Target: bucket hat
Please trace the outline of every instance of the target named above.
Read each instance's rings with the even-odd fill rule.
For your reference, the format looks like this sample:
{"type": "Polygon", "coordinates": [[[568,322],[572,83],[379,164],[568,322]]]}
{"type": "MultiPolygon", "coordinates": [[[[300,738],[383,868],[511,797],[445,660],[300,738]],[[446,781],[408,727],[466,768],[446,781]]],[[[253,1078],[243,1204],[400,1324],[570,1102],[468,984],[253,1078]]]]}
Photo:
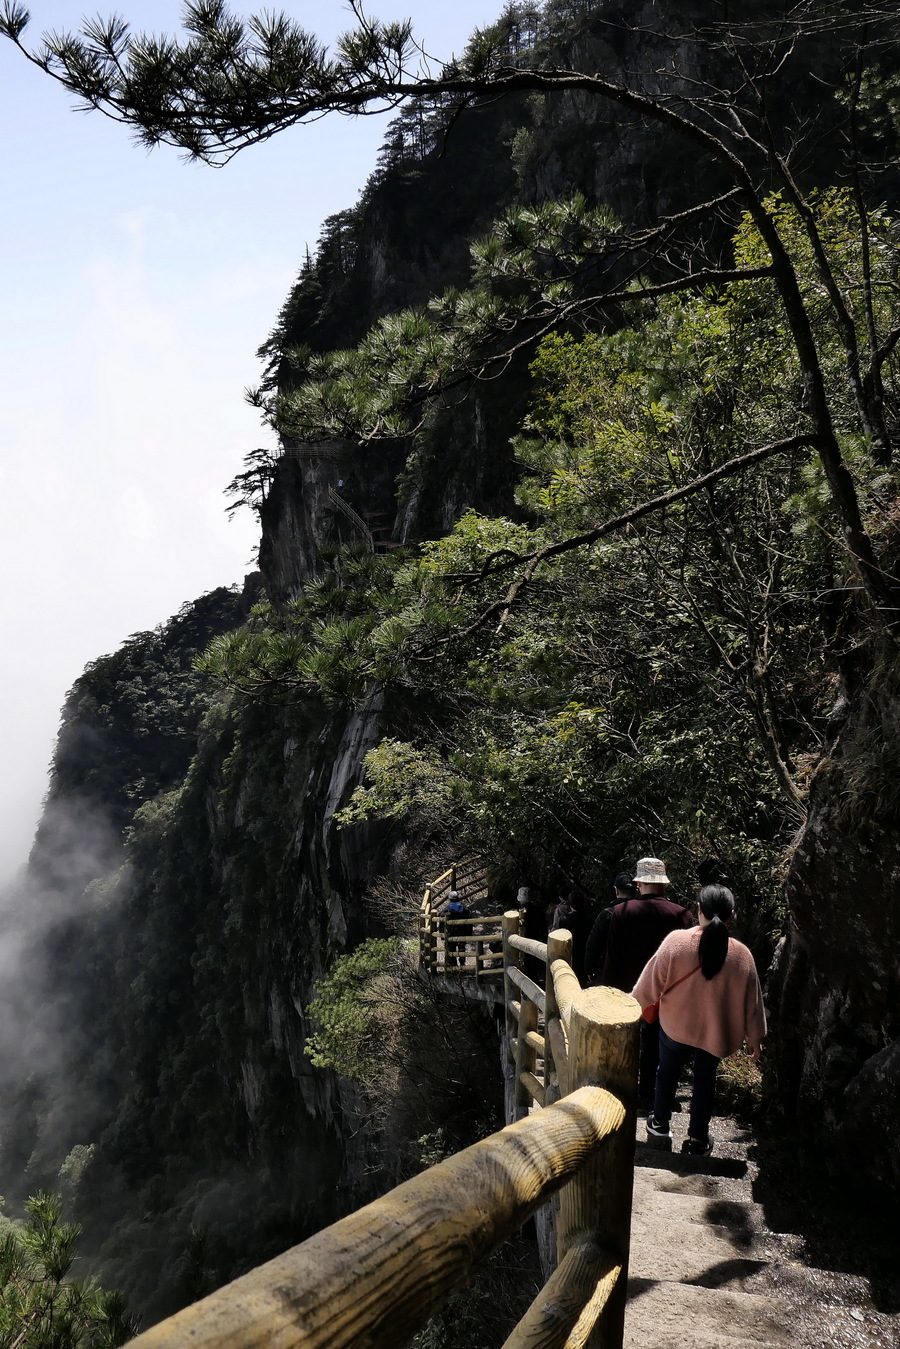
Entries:
{"type": "Polygon", "coordinates": [[[662,860],[652,857],[644,857],[637,861],[634,877],[635,882],[662,884],[670,884],[669,879],[666,873],[665,864],[662,860]]]}

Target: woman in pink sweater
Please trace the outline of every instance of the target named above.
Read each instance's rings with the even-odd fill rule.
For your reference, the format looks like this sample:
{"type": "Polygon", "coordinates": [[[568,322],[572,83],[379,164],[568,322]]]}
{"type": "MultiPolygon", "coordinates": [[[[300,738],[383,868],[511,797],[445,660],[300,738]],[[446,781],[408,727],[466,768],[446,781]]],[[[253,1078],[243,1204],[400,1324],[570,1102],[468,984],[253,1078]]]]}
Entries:
{"type": "Polygon", "coordinates": [[[671,1148],[670,1120],[680,1074],[687,1061],[693,1057],[694,1079],[688,1137],[681,1150],[692,1155],[706,1156],[713,1150],[708,1128],[712,1113],[717,1062],[741,1049],[745,1041],[754,1059],[759,1058],[766,1025],[760,985],[752,955],[748,948],[728,934],[728,927],[735,914],[733,892],[721,885],[708,885],[699,892],[699,928],[673,931],[666,937],[641,974],[631,994],[644,1008],[659,1001],[659,1060],[653,1109],[647,1120],[647,1140],[662,1148],[671,1148]]]}

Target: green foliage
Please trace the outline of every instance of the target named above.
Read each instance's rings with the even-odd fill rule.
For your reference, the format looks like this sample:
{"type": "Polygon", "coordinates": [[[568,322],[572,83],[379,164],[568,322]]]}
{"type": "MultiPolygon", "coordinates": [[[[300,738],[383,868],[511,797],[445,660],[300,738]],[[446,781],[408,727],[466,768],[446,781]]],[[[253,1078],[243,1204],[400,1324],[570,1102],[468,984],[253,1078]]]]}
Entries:
{"type": "Polygon", "coordinates": [[[59,1170],[58,1178],[59,1186],[62,1196],[70,1203],[75,1199],[85,1171],[96,1152],[96,1144],[86,1145],[80,1144],[72,1148],[59,1170]]]}
{"type": "Polygon", "coordinates": [[[61,1201],[55,1196],[41,1191],[26,1202],[28,1220],[23,1226],[8,1226],[0,1243],[0,1344],[12,1349],[114,1349],[135,1335],[138,1327],[128,1313],[120,1293],[105,1293],[97,1284],[68,1278],[74,1260],[81,1227],[61,1222],[61,1201]]]}
{"type": "Polygon", "coordinates": [[[735,1116],[741,1120],[751,1122],[760,1115],[764,1101],[764,1081],[762,1069],[748,1054],[741,1052],[721,1061],[717,1073],[716,1088],[717,1112],[735,1116]]]}
{"type": "MultiPolygon", "coordinates": [[[[804,383],[771,281],[761,276],[689,296],[665,296],[613,333],[550,333],[532,360],[533,398],[516,449],[523,473],[516,498],[531,524],[465,513],[445,537],[424,544],[419,556],[365,561],[341,556],[285,616],[261,616],[251,660],[233,643],[214,671],[251,693],[253,673],[277,659],[283,689],[318,687],[329,696],[362,695],[375,684],[429,707],[422,739],[389,737],[367,757],[367,779],[341,817],[349,823],[371,815],[393,820],[418,837],[445,837],[546,878],[578,871],[588,883],[647,849],[665,852],[684,877],[705,851],[726,855],[737,883],[761,898],[750,928],[762,940],[779,916],[773,880],[784,841],[798,817],[827,707],[827,629],[820,624],[816,596],[841,585],[836,512],[807,450],[793,450],[673,505],[630,530],[547,560],[505,613],[502,602],[511,576],[538,549],[700,477],[752,446],[792,437],[804,383]],[[338,632],[328,606],[341,614],[338,632]]],[[[479,282],[536,281],[607,245],[615,227],[576,201],[568,207],[510,214],[475,252],[479,282]]],[[[854,204],[845,194],[829,193],[815,203],[815,222],[843,285],[850,288],[861,262],[854,244],[854,204]]],[[[813,312],[818,292],[817,261],[796,211],[773,197],[767,205],[791,251],[813,312]]],[[[894,322],[896,305],[887,279],[896,265],[892,223],[880,215],[870,223],[883,271],[877,318],[882,329],[894,322]]],[[[817,325],[824,369],[849,422],[844,345],[827,314],[817,325]]],[[[866,461],[862,441],[847,435],[847,449],[871,509],[895,490],[893,476],[866,461]]],[[[735,240],[736,261],[744,267],[766,263],[757,227],[746,219],[735,240]]],[[[420,316],[394,337],[415,347],[428,331],[420,316]]]]}
{"type": "Polygon", "coordinates": [[[192,1224],[189,1229],[183,1259],[181,1283],[185,1303],[189,1305],[209,1294],[219,1285],[219,1279],[213,1238],[209,1228],[205,1225],[192,1224]]]}
{"type": "Polygon", "coordinates": [[[76,794],[101,808],[114,825],[124,828],[138,805],[182,780],[194,751],[199,724],[210,705],[210,689],[195,673],[192,662],[214,636],[241,623],[242,600],[239,594],[223,587],[184,607],[172,620],[154,631],[133,634],[116,653],[91,662],[68,694],[53,764],[52,793],[76,794]]]}
{"type": "Polygon", "coordinates": [[[370,1126],[376,1128],[402,1171],[412,1173],[502,1128],[502,1086],[496,1064],[496,1029],[486,1006],[453,998],[441,982],[421,979],[415,942],[370,938],[349,954],[339,957],[318,984],[308,1011],[315,1028],[306,1049],[316,1066],[332,1068],[356,1084],[358,1102],[370,1126]],[[430,1132],[422,1137],[423,1122],[430,1132]]]}
{"type": "Polygon", "coordinates": [[[364,1083],[370,1080],[378,1054],[378,1034],[386,1028],[379,1024],[383,1003],[380,988],[380,980],[399,948],[397,939],[368,939],[351,953],[339,957],[324,978],[318,982],[309,1010],[317,1027],[307,1041],[307,1051],[314,1066],[331,1068],[354,1082],[364,1083]]]}
{"type": "Polygon", "coordinates": [[[545,332],[565,304],[573,314],[585,300],[586,277],[599,259],[615,251],[619,229],[609,211],[592,206],[580,195],[568,200],[507,209],[487,236],[472,243],[470,280],[466,289],[450,288],[424,305],[392,313],[378,320],[355,348],[317,353],[308,346],[288,348],[283,353],[291,371],[288,386],[272,398],[259,391],[253,398],[283,435],[304,439],[324,436],[381,438],[402,435],[421,424],[430,403],[448,389],[507,363],[503,347],[519,324],[545,332]]]}
{"type": "Polygon", "coordinates": [[[367,753],[365,762],[368,785],[357,787],[349,804],[334,817],[340,826],[347,826],[374,816],[385,819],[401,820],[422,839],[435,832],[444,834],[458,814],[455,790],[458,780],[450,767],[435,751],[388,738],[367,753]]]}

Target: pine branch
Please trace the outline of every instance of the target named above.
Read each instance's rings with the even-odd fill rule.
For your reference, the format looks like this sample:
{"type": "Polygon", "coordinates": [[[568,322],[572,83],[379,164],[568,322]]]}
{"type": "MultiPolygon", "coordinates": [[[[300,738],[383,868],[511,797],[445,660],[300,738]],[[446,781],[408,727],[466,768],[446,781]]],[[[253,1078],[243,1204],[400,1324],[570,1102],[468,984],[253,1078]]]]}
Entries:
{"type": "MultiPolygon", "coordinates": [[[[489,578],[524,564],[523,572],[510,584],[505,596],[488,606],[466,629],[441,639],[436,645],[440,647],[468,639],[499,614],[501,626],[505,623],[524,589],[533,581],[536,571],[542,563],[576,549],[588,546],[635,523],[646,516],[684,499],[779,453],[787,453],[802,447],[818,448],[818,436],[811,434],[802,434],[764,446],[733,459],[686,485],[652,499],[592,529],[546,546],[529,554],[518,555],[506,549],[490,554],[479,571],[451,574],[446,578],[449,582],[470,588],[489,578]]],[[[427,656],[419,655],[417,659],[435,659],[434,653],[427,656]]]]}

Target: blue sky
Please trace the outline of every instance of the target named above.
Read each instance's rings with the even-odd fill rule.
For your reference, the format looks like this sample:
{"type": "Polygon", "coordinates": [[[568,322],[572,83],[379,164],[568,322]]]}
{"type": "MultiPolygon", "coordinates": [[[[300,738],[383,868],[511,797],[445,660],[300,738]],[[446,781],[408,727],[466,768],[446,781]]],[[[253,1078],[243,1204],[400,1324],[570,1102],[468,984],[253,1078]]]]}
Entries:
{"type": "MultiPolygon", "coordinates": [[[[264,340],[324,217],[353,203],[374,161],[387,122],[383,118],[327,119],[245,152],[221,170],[190,164],[166,147],[148,154],[124,130],[95,113],[72,112],[72,98],[0,40],[0,542],[0,573],[5,598],[0,683],[0,883],[25,859],[36,822],[64,694],[88,661],[115,649],[127,635],[163,622],[185,602],[218,585],[239,581],[249,566],[257,535],[249,512],[227,520],[223,492],[248,450],[271,440],[241,396],[260,374],[254,351],[264,340]]],[[[370,8],[381,18],[412,17],[427,50],[443,57],[462,48],[471,30],[496,16],[500,0],[387,0],[370,8]]],[[[120,0],[88,8],[88,14],[118,10],[138,29],[175,30],[181,6],[174,0],[120,0]]],[[[328,41],[351,25],[345,5],[314,0],[280,6],[328,41]]],[[[76,27],[84,8],[70,0],[33,0],[31,33],[76,27]]]]}

